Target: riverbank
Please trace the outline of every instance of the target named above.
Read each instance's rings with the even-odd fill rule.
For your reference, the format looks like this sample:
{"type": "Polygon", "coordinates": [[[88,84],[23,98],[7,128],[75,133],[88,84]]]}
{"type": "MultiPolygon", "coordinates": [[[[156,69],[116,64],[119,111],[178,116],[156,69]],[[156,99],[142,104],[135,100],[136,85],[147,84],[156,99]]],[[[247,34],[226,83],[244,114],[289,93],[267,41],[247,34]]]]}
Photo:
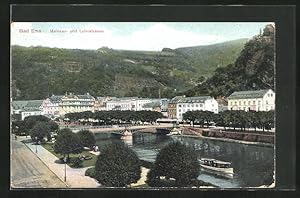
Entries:
{"type": "MultiPolygon", "coordinates": [[[[248,141],[242,139],[245,137],[250,137],[248,136],[252,137],[247,139],[253,139],[258,140],[262,139],[266,136],[271,136],[269,135],[256,134],[242,133],[234,132],[214,131],[210,131],[209,129],[205,129],[188,127],[183,127],[182,130],[183,130],[183,134],[177,136],[196,138],[208,139],[210,140],[228,142],[240,143],[241,144],[254,145],[270,147],[274,147],[274,143],[263,142],[261,141],[248,141]],[[233,134],[232,137],[236,137],[240,139],[228,138],[224,137],[227,133],[233,134]],[[211,136],[206,136],[209,135],[211,136]],[[213,137],[216,136],[218,137],[213,137]]],[[[274,139],[274,135],[270,137],[274,139]]],[[[271,140],[271,142],[274,142],[274,140],[271,140]]]]}

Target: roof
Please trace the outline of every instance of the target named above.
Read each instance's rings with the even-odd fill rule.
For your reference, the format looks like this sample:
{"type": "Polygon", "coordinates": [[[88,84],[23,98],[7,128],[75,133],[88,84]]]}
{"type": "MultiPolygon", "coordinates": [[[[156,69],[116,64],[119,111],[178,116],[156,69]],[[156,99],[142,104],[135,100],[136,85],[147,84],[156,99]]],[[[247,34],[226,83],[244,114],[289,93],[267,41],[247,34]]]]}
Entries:
{"type": "Polygon", "coordinates": [[[24,108],[24,110],[38,110],[42,104],[43,102],[43,100],[30,100],[30,102],[29,100],[24,108]]]}
{"type": "Polygon", "coordinates": [[[15,109],[25,109],[23,108],[27,105],[28,101],[26,100],[27,101],[23,100],[21,101],[12,101],[12,108],[15,109]]]}
{"type": "Polygon", "coordinates": [[[53,102],[60,102],[63,96],[61,95],[59,95],[55,96],[57,95],[52,95],[49,99],[53,102]]]}
{"type": "Polygon", "coordinates": [[[151,103],[147,103],[143,105],[143,108],[149,108],[160,107],[160,102],[149,102],[151,103]]]}
{"type": "Polygon", "coordinates": [[[84,95],[77,95],[78,99],[94,99],[93,96],[89,95],[90,94],[86,94],[84,95]]]}
{"type": "Polygon", "coordinates": [[[184,97],[186,96],[177,96],[173,98],[170,100],[170,103],[174,103],[179,102],[177,101],[184,97]]]}
{"type": "Polygon", "coordinates": [[[192,103],[201,102],[201,103],[209,99],[212,99],[212,97],[208,96],[201,96],[197,97],[185,97],[181,98],[176,102],[179,103],[192,103]]]}
{"type": "Polygon", "coordinates": [[[266,89],[264,90],[258,90],[242,91],[237,91],[231,94],[228,98],[229,99],[240,99],[257,98],[261,98],[271,89],[266,89]]]}

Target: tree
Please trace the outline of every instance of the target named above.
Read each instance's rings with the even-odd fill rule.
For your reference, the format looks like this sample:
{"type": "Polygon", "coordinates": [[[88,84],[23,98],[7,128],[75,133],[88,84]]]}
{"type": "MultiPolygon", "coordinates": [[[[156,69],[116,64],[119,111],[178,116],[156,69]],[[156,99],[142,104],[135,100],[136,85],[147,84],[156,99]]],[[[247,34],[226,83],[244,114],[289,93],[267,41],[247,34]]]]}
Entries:
{"type": "Polygon", "coordinates": [[[171,178],[175,179],[175,186],[180,187],[184,187],[188,186],[193,185],[193,181],[195,181],[199,175],[200,167],[199,163],[197,159],[197,154],[194,149],[186,146],[178,142],[175,142],[168,145],[162,149],[158,154],[155,162],[154,167],[149,173],[147,177],[148,178],[147,183],[151,186],[155,186],[160,181],[160,177],[165,177],[167,180],[171,178]]]}
{"type": "Polygon", "coordinates": [[[91,131],[87,130],[82,130],[77,133],[77,134],[81,142],[81,146],[82,145],[86,147],[89,147],[90,148],[95,145],[96,141],[94,134],[91,131]]]}
{"type": "Polygon", "coordinates": [[[46,137],[49,137],[50,136],[51,128],[49,123],[45,122],[39,122],[35,124],[32,129],[30,129],[29,133],[33,141],[34,140],[39,141],[44,141],[42,140],[46,137]]]}
{"type": "Polygon", "coordinates": [[[50,119],[44,116],[40,115],[36,116],[29,116],[25,118],[23,122],[24,128],[23,127],[24,132],[26,135],[30,133],[28,132],[33,128],[36,123],[41,122],[49,122],[50,120],[50,119]]]}
{"type": "Polygon", "coordinates": [[[59,131],[57,138],[54,145],[54,152],[59,153],[65,156],[67,155],[69,161],[69,154],[73,153],[74,154],[81,153],[83,149],[83,147],[81,144],[79,137],[69,129],[66,128],[59,131]]]}
{"type": "Polygon", "coordinates": [[[95,166],[95,178],[103,185],[109,187],[123,187],[136,182],[140,179],[141,170],[140,169],[140,161],[138,157],[134,151],[121,143],[117,143],[115,144],[111,144],[104,149],[98,157],[95,166]]]}

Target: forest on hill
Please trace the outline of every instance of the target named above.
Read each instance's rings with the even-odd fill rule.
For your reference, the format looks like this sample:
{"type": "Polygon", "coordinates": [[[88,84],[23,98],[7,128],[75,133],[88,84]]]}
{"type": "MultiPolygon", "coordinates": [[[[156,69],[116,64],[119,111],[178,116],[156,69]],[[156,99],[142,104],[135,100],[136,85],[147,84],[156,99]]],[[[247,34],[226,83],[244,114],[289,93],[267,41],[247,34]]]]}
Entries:
{"type": "Polygon", "coordinates": [[[173,49],[165,48],[161,51],[141,51],[117,50],[104,47],[94,50],[67,49],[43,47],[39,46],[33,47],[12,46],[12,96],[14,100],[39,99],[43,99],[53,94],[58,95],[67,92],[72,92],[76,94],[83,94],[87,92],[94,96],[115,96],[119,97],[126,96],[153,97],[158,97],[160,92],[161,97],[171,97],[190,89],[212,76],[213,72],[216,68],[222,68],[236,60],[248,39],[241,39],[212,45],[188,47],[173,49]]]}
{"type": "Polygon", "coordinates": [[[229,64],[225,67],[220,67],[215,70],[213,75],[198,85],[183,93],[188,96],[205,95],[210,95],[216,97],[226,97],[235,91],[269,89],[274,90],[275,84],[274,80],[275,74],[275,30],[274,26],[270,24],[265,27],[263,31],[245,44],[244,49],[240,53],[235,62],[229,64]]]}

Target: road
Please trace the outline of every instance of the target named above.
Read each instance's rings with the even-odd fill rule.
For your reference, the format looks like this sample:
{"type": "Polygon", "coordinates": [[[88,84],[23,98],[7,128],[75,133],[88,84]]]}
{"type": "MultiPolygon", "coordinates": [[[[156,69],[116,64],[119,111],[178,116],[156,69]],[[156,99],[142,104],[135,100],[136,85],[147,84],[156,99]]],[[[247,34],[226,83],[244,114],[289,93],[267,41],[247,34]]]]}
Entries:
{"type": "Polygon", "coordinates": [[[11,148],[11,187],[14,188],[66,188],[66,185],[52,172],[20,141],[21,136],[16,140],[11,140],[12,143],[11,148]]]}

